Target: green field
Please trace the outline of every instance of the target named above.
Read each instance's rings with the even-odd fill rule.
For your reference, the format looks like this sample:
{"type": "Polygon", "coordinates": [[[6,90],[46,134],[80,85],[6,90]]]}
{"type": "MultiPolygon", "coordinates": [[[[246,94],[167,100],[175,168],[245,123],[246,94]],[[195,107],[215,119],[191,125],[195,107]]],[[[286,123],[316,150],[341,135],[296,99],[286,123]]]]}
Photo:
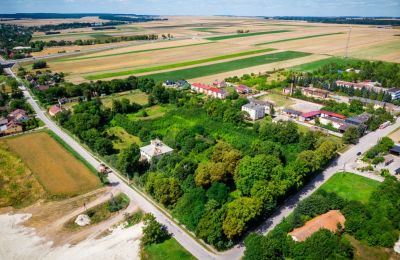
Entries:
{"type": "Polygon", "coordinates": [[[333,192],[337,194],[341,197],[348,200],[356,200],[364,203],[368,202],[370,196],[376,189],[380,183],[371,179],[350,173],[337,173],[333,176],[324,184],[319,189],[329,192],[333,192]]]}
{"type": "Polygon", "coordinates": [[[348,64],[350,67],[352,63],[357,61],[353,59],[349,59],[338,57],[331,57],[329,58],[315,61],[291,67],[290,69],[294,71],[305,72],[310,72],[318,69],[324,66],[332,63],[344,65],[344,64],[348,64]]]}
{"type": "Polygon", "coordinates": [[[344,34],[341,32],[337,32],[339,33],[333,33],[321,34],[305,36],[301,37],[291,38],[279,40],[269,42],[254,44],[257,46],[271,44],[283,42],[299,40],[307,39],[312,38],[327,36],[340,34],[344,34]]]}
{"type": "Polygon", "coordinates": [[[133,91],[128,91],[115,94],[101,99],[102,103],[105,107],[110,108],[112,107],[112,101],[115,100],[128,99],[132,104],[132,102],[136,103],[140,105],[146,105],[148,102],[148,95],[145,93],[139,90],[131,90],[133,91]]]}
{"type": "Polygon", "coordinates": [[[161,50],[171,49],[187,47],[192,46],[203,45],[208,44],[212,44],[212,42],[206,42],[204,43],[191,44],[187,45],[175,46],[159,48],[149,49],[132,51],[117,53],[101,55],[84,57],[72,58],[66,58],[53,61],[56,62],[63,62],[72,61],[83,60],[101,58],[113,56],[117,56],[130,54],[139,53],[156,51],[161,50]]]}
{"type": "Polygon", "coordinates": [[[113,148],[116,149],[121,150],[127,148],[132,144],[136,144],[140,146],[142,145],[142,143],[139,137],[132,135],[131,135],[125,131],[126,130],[118,126],[114,126],[107,129],[107,132],[111,135],[113,135],[117,138],[111,142],[113,142],[113,148]]]}
{"type": "Polygon", "coordinates": [[[218,56],[197,60],[188,61],[176,63],[157,66],[137,69],[120,71],[96,74],[86,76],[85,79],[92,80],[96,80],[113,77],[144,73],[157,71],[178,68],[183,67],[200,64],[204,63],[217,61],[227,59],[234,58],[262,53],[269,52],[275,49],[268,48],[266,49],[262,49],[242,52],[224,55],[218,56]]]}
{"type": "Polygon", "coordinates": [[[214,64],[172,71],[153,74],[142,76],[148,78],[152,78],[157,81],[170,80],[189,79],[211,75],[246,68],[266,64],[297,58],[304,57],[312,54],[309,53],[299,52],[293,51],[285,51],[277,53],[269,54],[246,58],[230,61],[214,64]]]}
{"type": "Polygon", "coordinates": [[[269,34],[282,33],[286,32],[290,32],[290,30],[276,30],[274,31],[255,32],[251,33],[244,33],[229,35],[224,36],[220,36],[205,38],[205,39],[213,41],[226,40],[224,39],[238,38],[254,36],[269,34]]]}
{"type": "Polygon", "coordinates": [[[203,27],[201,28],[193,28],[190,30],[202,32],[219,33],[218,32],[213,30],[217,29],[219,28],[211,28],[203,27]]]}
{"type": "Polygon", "coordinates": [[[149,260],[192,260],[196,259],[187,251],[173,238],[171,238],[159,244],[154,244],[145,246],[144,251],[142,255],[142,259],[149,260]]]}
{"type": "Polygon", "coordinates": [[[163,105],[165,106],[163,106],[157,105],[143,109],[140,111],[136,113],[128,114],[128,118],[131,120],[149,120],[158,118],[163,116],[164,114],[172,109],[172,106],[163,105]],[[143,113],[145,110],[145,114],[143,113]]]}

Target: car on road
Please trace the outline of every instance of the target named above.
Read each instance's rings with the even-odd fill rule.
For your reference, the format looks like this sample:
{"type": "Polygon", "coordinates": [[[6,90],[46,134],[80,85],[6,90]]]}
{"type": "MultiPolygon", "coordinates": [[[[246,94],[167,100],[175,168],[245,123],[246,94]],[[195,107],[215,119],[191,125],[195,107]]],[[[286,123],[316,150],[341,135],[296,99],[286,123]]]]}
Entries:
{"type": "Polygon", "coordinates": [[[361,154],[361,152],[357,152],[357,156],[360,156],[361,154]]]}

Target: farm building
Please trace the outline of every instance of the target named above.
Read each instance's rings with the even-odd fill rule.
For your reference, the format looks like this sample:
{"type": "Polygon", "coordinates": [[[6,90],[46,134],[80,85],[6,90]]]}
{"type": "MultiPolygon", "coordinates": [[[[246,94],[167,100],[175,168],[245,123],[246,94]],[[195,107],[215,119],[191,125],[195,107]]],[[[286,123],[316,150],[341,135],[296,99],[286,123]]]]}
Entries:
{"type": "Polygon", "coordinates": [[[212,84],[213,86],[219,88],[223,88],[227,86],[227,82],[226,84],[225,80],[219,81],[220,80],[215,80],[212,84]]]}
{"type": "Polygon", "coordinates": [[[350,82],[339,80],[337,80],[336,83],[337,86],[349,88],[353,87],[355,89],[359,89],[359,90],[363,89],[372,90],[376,92],[384,91],[387,89],[382,88],[380,83],[378,82],[373,82],[369,80],[368,80],[361,82],[350,82]]]}
{"type": "Polygon", "coordinates": [[[9,121],[16,121],[20,123],[24,122],[28,120],[29,120],[29,116],[28,116],[26,111],[22,109],[17,109],[10,113],[9,113],[7,117],[9,121]]]}
{"type": "Polygon", "coordinates": [[[7,135],[19,133],[23,132],[22,124],[20,122],[14,121],[10,121],[4,128],[4,126],[0,129],[2,129],[1,134],[3,135],[7,135]]]}
{"type": "Polygon", "coordinates": [[[357,125],[365,124],[372,116],[371,114],[365,112],[361,114],[360,115],[348,118],[345,119],[345,122],[350,124],[357,125]]]}
{"type": "Polygon", "coordinates": [[[400,99],[400,89],[398,88],[390,88],[392,89],[388,89],[387,92],[388,93],[391,95],[393,101],[394,100],[400,99]]]}
{"type": "Polygon", "coordinates": [[[339,210],[331,210],[326,213],[316,217],[307,222],[301,227],[295,229],[288,234],[291,236],[294,241],[299,242],[305,241],[309,237],[313,234],[321,229],[326,229],[332,232],[337,232],[339,223],[344,228],[345,218],[339,210]]]}
{"type": "Polygon", "coordinates": [[[221,99],[225,99],[228,94],[227,93],[224,89],[213,87],[210,86],[205,84],[199,83],[193,83],[190,88],[198,93],[202,93],[212,97],[221,99]]]}
{"type": "Polygon", "coordinates": [[[346,117],[343,115],[338,114],[333,112],[320,110],[316,110],[318,111],[312,111],[305,113],[303,113],[300,117],[300,121],[309,121],[314,119],[318,117],[330,117],[344,120],[346,117]]]}
{"type": "Polygon", "coordinates": [[[246,112],[249,114],[249,118],[250,118],[253,120],[257,120],[264,117],[265,115],[265,108],[256,104],[251,102],[242,106],[241,110],[246,112]]]}
{"type": "Polygon", "coordinates": [[[295,118],[296,118],[302,115],[302,112],[296,110],[290,109],[289,109],[286,108],[282,110],[282,113],[290,117],[295,118]]]}
{"type": "Polygon", "coordinates": [[[54,116],[61,112],[62,112],[62,108],[58,105],[54,105],[50,107],[48,111],[51,116],[54,116]]]}
{"type": "Polygon", "coordinates": [[[252,89],[245,85],[240,85],[235,88],[235,89],[238,94],[248,94],[252,92],[252,89]]]}
{"type": "Polygon", "coordinates": [[[301,88],[303,95],[312,97],[321,98],[328,98],[330,93],[329,91],[312,87],[301,88]]]}
{"type": "Polygon", "coordinates": [[[270,114],[270,109],[275,105],[270,102],[256,99],[252,98],[248,98],[248,101],[249,99],[250,103],[252,103],[256,105],[264,108],[265,112],[265,114],[270,114]]]}
{"type": "Polygon", "coordinates": [[[155,139],[150,141],[152,142],[148,145],[140,148],[141,159],[144,160],[150,161],[154,158],[157,158],[163,155],[168,154],[173,152],[173,149],[166,145],[161,141],[159,139],[155,139]]]}

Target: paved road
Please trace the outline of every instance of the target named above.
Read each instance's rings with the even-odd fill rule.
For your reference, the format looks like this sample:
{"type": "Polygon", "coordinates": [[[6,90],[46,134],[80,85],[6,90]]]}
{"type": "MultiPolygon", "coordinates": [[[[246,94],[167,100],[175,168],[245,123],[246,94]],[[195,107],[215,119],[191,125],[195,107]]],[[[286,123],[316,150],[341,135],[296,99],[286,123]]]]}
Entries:
{"type": "MultiPolygon", "coordinates": [[[[396,123],[384,129],[378,130],[367,135],[361,138],[359,143],[348,150],[332,163],[327,169],[317,176],[299,192],[293,196],[287,199],[271,218],[267,219],[256,231],[265,234],[271,230],[294,210],[298,202],[309,196],[325,182],[337,172],[345,169],[345,165],[355,160],[358,152],[364,153],[375,144],[381,137],[385,136],[400,126],[400,119],[396,123]]],[[[244,246],[238,245],[231,249],[224,252],[216,252],[211,250],[207,250],[189,235],[178,225],[173,222],[167,212],[161,210],[151,203],[145,195],[133,189],[124,182],[120,176],[114,173],[109,173],[109,180],[115,188],[128,195],[131,200],[145,212],[151,212],[157,219],[161,223],[167,226],[169,231],[173,234],[177,241],[190,252],[199,259],[227,259],[232,260],[239,259],[243,256],[244,250],[244,246]]],[[[86,160],[93,166],[97,168],[102,162],[84,148],[47,117],[27,90],[23,87],[27,100],[36,112],[38,117],[56,134],[61,138],[86,160]]],[[[9,74],[15,76],[10,69],[6,69],[9,74]]]]}

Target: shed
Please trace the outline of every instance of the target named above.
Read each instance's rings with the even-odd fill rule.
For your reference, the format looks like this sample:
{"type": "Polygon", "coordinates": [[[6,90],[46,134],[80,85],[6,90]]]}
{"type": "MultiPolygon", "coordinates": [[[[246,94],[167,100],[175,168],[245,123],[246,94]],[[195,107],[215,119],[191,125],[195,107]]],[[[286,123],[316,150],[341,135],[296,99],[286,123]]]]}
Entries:
{"type": "Polygon", "coordinates": [[[400,154],[400,147],[399,145],[395,145],[394,147],[389,150],[391,154],[393,154],[399,156],[400,154]]]}

